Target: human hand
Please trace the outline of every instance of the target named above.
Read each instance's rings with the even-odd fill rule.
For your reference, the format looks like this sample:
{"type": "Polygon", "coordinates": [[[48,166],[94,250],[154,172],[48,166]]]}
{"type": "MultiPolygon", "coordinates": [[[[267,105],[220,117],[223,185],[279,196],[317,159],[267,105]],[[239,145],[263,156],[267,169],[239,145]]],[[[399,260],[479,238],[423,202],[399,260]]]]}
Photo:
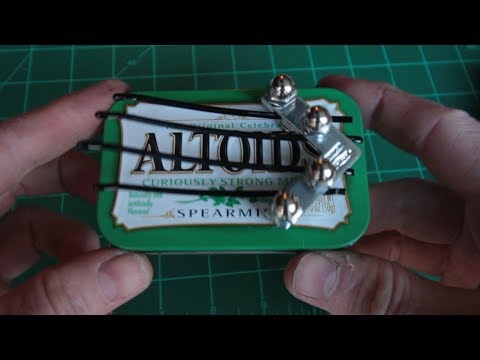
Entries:
{"type": "Polygon", "coordinates": [[[332,76],[321,80],[319,86],[339,89],[353,97],[361,108],[366,127],[372,128],[394,144],[418,156],[436,177],[440,183],[417,179],[407,179],[370,186],[371,222],[365,236],[349,250],[304,253],[292,259],[285,272],[285,282],[288,290],[297,298],[335,314],[447,314],[480,313],[480,123],[461,110],[453,109],[413,96],[384,83],[356,80],[341,76],[332,76]],[[441,277],[440,283],[425,279],[402,266],[441,277]]]}
{"type": "MultiPolygon", "coordinates": [[[[5,217],[0,223],[0,314],[107,314],[147,288],[152,279],[152,267],[145,256],[116,249],[99,249],[99,241],[96,232],[86,225],[41,208],[22,208],[5,217]],[[59,265],[50,268],[33,277],[15,289],[9,289],[9,282],[23,273],[40,259],[42,252],[59,259],[59,265]]],[[[79,141],[88,139],[100,129],[101,123],[95,116],[95,112],[109,107],[114,93],[128,91],[128,86],[119,80],[108,80],[86,89],[63,97],[44,107],[0,123],[0,217],[11,208],[17,196],[67,192],[93,203],[98,199],[92,185],[98,181],[100,171],[98,163],[86,155],[75,151],[70,151],[79,141]]]]}

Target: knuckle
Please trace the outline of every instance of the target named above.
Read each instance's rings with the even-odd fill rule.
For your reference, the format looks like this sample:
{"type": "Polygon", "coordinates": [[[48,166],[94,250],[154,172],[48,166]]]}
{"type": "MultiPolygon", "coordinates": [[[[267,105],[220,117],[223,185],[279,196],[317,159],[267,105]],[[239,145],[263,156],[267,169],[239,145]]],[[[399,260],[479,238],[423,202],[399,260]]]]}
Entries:
{"type": "Polygon", "coordinates": [[[389,101],[392,96],[396,96],[399,90],[392,85],[388,83],[382,82],[377,83],[377,88],[376,93],[378,94],[376,99],[374,103],[376,104],[371,117],[371,122],[370,126],[375,129],[380,128],[382,119],[382,114],[389,101]]]}
{"type": "Polygon", "coordinates": [[[99,248],[100,244],[99,238],[97,233],[93,228],[86,224],[82,223],[77,223],[78,228],[75,232],[80,236],[81,236],[82,241],[81,242],[83,249],[88,250],[94,250],[99,248]]]}
{"type": "Polygon", "coordinates": [[[389,300],[385,309],[385,314],[408,314],[412,312],[411,295],[410,284],[411,286],[410,277],[406,270],[400,268],[394,264],[387,264],[390,269],[391,275],[391,290],[388,297],[389,300]]]}
{"type": "Polygon", "coordinates": [[[84,234],[85,241],[89,242],[89,244],[94,245],[98,245],[98,238],[97,233],[92,227],[87,224],[83,223],[79,223],[79,232],[83,234],[84,234]]]}
{"type": "MultiPolygon", "coordinates": [[[[479,184],[480,180],[480,171],[478,170],[480,166],[480,145],[478,141],[480,134],[480,128],[479,123],[474,127],[464,127],[457,139],[462,139],[464,161],[459,172],[459,176],[463,179],[469,179],[468,183],[472,183],[469,190],[474,194],[480,194],[480,188],[479,184]]],[[[457,146],[459,145],[452,142],[452,146],[457,146]]]]}
{"type": "Polygon", "coordinates": [[[435,142],[439,137],[445,130],[445,126],[450,123],[458,121],[460,119],[470,118],[469,114],[463,110],[453,108],[441,107],[440,112],[429,129],[424,133],[419,133],[412,142],[412,147],[413,151],[421,155],[425,153],[435,142]]]}
{"type": "Polygon", "coordinates": [[[40,274],[37,282],[38,300],[42,303],[38,307],[40,311],[53,314],[82,314],[87,312],[87,305],[77,288],[64,279],[60,272],[53,269],[48,269],[40,274]]]}
{"type": "Polygon", "coordinates": [[[376,103],[382,105],[380,104],[384,104],[385,99],[391,96],[392,93],[396,93],[399,91],[396,87],[389,83],[385,82],[375,82],[376,88],[377,99],[376,103]]]}
{"type": "Polygon", "coordinates": [[[381,100],[389,96],[393,93],[395,93],[395,94],[399,91],[396,87],[389,83],[384,82],[380,82],[378,86],[379,86],[379,90],[378,90],[380,95],[379,96],[380,100],[381,100]]]}
{"type": "Polygon", "coordinates": [[[400,261],[399,260],[402,255],[402,246],[403,240],[401,236],[397,236],[399,237],[394,237],[390,246],[388,253],[387,259],[392,262],[400,261]]]}
{"type": "Polygon", "coordinates": [[[408,277],[399,273],[399,269],[392,263],[382,261],[378,263],[377,267],[367,279],[364,285],[364,293],[359,298],[362,304],[358,304],[358,308],[362,309],[362,313],[375,315],[392,314],[405,314],[409,312],[410,305],[409,302],[409,284],[408,277]]]}
{"type": "Polygon", "coordinates": [[[0,163],[8,164],[9,171],[0,171],[0,193],[1,193],[9,189],[19,182],[22,176],[20,173],[19,162],[18,164],[16,153],[14,150],[11,139],[12,139],[14,134],[13,135],[11,131],[7,133],[7,130],[3,129],[3,136],[0,140],[0,163]]]}

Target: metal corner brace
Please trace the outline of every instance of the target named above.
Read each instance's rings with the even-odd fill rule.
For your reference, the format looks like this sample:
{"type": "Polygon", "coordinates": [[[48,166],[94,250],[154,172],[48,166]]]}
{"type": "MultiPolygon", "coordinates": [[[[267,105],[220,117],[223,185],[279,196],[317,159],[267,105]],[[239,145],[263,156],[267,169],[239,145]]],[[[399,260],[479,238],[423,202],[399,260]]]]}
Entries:
{"type": "Polygon", "coordinates": [[[320,196],[324,195],[337,179],[343,176],[348,169],[357,161],[361,154],[360,148],[332,124],[332,118],[327,109],[320,106],[311,106],[297,95],[296,85],[291,77],[287,75],[278,75],[270,81],[266,94],[261,99],[262,103],[267,109],[280,115],[282,127],[288,131],[303,135],[308,143],[319,152],[319,156],[313,159],[307,160],[304,174],[297,178],[276,194],[271,204],[270,215],[271,220],[278,226],[284,229],[288,229],[297,222],[300,218],[320,196]]]}

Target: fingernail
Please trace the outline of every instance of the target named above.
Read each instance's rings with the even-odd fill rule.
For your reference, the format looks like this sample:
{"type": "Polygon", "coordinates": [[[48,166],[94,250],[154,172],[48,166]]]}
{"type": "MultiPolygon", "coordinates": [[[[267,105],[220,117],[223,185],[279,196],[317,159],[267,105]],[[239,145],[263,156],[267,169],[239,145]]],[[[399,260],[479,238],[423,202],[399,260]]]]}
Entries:
{"type": "Polygon", "coordinates": [[[338,267],[335,262],[320,253],[309,253],[302,258],[298,264],[294,272],[292,284],[292,288],[296,293],[310,298],[314,298],[322,300],[327,300],[332,294],[336,287],[338,275],[338,267]]]}
{"type": "Polygon", "coordinates": [[[150,283],[152,275],[152,270],[147,258],[145,256],[133,253],[123,253],[111,258],[101,265],[98,271],[98,283],[106,299],[112,302],[118,301],[122,299],[133,297],[146,288],[150,283]]]}

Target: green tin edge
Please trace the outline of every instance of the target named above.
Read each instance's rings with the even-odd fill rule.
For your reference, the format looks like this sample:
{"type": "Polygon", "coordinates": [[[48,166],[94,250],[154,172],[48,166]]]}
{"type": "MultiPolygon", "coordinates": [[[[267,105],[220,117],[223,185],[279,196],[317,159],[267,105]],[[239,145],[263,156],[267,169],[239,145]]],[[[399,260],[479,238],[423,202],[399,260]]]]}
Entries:
{"type": "MultiPolygon", "coordinates": [[[[100,192],[97,207],[97,219],[99,228],[104,237],[114,246],[128,250],[147,252],[208,252],[241,251],[287,251],[337,249],[350,246],[362,236],[366,229],[370,220],[370,208],[366,160],[365,143],[359,145],[362,151],[362,157],[354,164],[355,176],[346,177],[347,189],[351,211],[347,224],[341,224],[334,230],[294,227],[286,231],[273,226],[240,226],[236,225],[220,226],[193,226],[141,229],[128,231],[123,227],[115,225],[112,211],[116,192],[100,192]]],[[[138,92],[142,94],[196,103],[257,103],[265,91],[259,90],[222,90],[218,91],[180,91],[138,92]]],[[[332,102],[338,102],[340,108],[345,114],[353,117],[353,122],[343,124],[343,133],[364,136],[362,115],[355,101],[346,94],[334,89],[316,88],[314,89],[299,89],[299,96],[307,100],[322,98],[332,102]]],[[[119,154],[113,151],[102,151],[100,183],[117,182],[119,154]]],[[[120,129],[118,120],[106,119],[103,137],[104,142],[120,143],[120,129]]],[[[135,103],[129,101],[116,101],[109,110],[123,112],[126,105],[135,103]]]]}

